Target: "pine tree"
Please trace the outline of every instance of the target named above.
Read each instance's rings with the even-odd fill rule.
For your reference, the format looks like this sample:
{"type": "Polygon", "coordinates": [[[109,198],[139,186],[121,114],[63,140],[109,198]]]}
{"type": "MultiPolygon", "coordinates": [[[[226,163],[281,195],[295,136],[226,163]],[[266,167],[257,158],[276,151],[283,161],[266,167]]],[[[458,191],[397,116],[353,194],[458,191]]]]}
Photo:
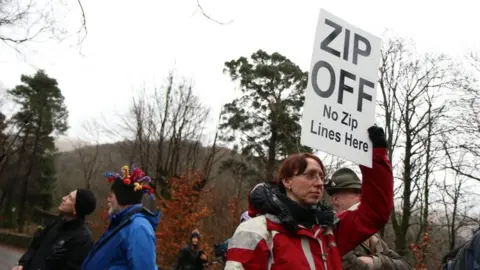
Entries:
{"type": "MultiPolygon", "coordinates": [[[[29,210],[46,198],[40,194],[51,193],[55,180],[55,170],[53,156],[56,150],[54,140],[54,136],[64,134],[68,128],[67,122],[68,112],[64,103],[64,98],[56,80],[49,77],[42,69],[33,76],[21,75],[21,84],[7,92],[13,97],[14,102],[20,105],[20,109],[12,118],[14,122],[24,124],[25,119],[29,119],[20,135],[19,139],[22,143],[19,154],[17,185],[20,189],[18,219],[19,231],[22,232],[27,214],[27,204],[29,210]],[[27,200],[31,196],[38,199],[33,199],[27,200]]],[[[51,204],[51,198],[49,203],[42,202],[42,208],[48,208],[51,204]]]]}
{"type": "Polygon", "coordinates": [[[271,180],[276,166],[280,160],[295,152],[311,151],[311,149],[300,145],[300,135],[301,131],[300,122],[301,112],[304,102],[304,92],[307,82],[307,73],[302,71],[299,67],[284,56],[278,53],[269,54],[260,50],[251,55],[250,59],[243,57],[225,63],[225,70],[230,76],[233,81],[239,84],[242,96],[225,105],[220,129],[224,131],[223,137],[225,141],[235,143],[242,155],[254,157],[255,162],[258,166],[260,179],[264,181],[271,180]]]}

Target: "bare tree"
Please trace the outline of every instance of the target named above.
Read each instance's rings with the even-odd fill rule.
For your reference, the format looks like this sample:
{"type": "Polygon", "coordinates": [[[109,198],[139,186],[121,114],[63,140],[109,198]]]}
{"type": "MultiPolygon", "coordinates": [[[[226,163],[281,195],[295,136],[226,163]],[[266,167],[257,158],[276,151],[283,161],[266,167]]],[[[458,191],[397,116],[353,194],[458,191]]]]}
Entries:
{"type": "Polygon", "coordinates": [[[396,120],[398,117],[398,107],[397,100],[395,97],[395,93],[400,86],[400,82],[402,79],[402,73],[398,70],[401,68],[396,65],[401,65],[401,61],[407,52],[405,46],[405,41],[399,38],[391,38],[382,50],[381,58],[382,57],[381,65],[379,69],[380,78],[379,83],[382,95],[382,99],[378,101],[378,105],[382,109],[380,114],[383,116],[385,130],[387,137],[389,159],[393,162],[393,155],[399,139],[401,130],[396,120]]]}
{"type": "Polygon", "coordinates": [[[441,202],[444,209],[445,224],[443,224],[448,230],[448,246],[449,250],[453,249],[458,243],[457,238],[461,230],[470,225],[475,224],[474,220],[468,217],[472,213],[469,213],[472,208],[475,204],[473,199],[475,195],[469,192],[468,182],[468,178],[455,172],[452,177],[445,177],[442,183],[438,183],[441,194],[441,202]]]}
{"type": "MultiPolygon", "coordinates": [[[[444,148],[449,162],[447,168],[452,170],[459,174],[474,180],[480,181],[480,95],[480,88],[471,77],[470,80],[462,87],[455,100],[457,104],[457,109],[451,113],[452,123],[455,127],[452,133],[445,137],[444,144],[444,148]],[[464,156],[464,158],[458,158],[464,156]]],[[[471,65],[476,72],[480,75],[480,57],[472,52],[469,58],[471,65]]]]}
{"type": "Polygon", "coordinates": [[[230,24],[232,22],[231,20],[227,22],[221,22],[213,18],[204,11],[203,7],[200,2],[200,0],[196,0],[197,2],[197,7],[196,11],[199,10],[203,16],[212,21],[218,24],[222,25],[226,24],[230,24]]]}
{"type": "Polygon", "coordinates": [[[92,122],[84,124],[85,131],[90,135],[85,141],[79,140],[73,143],[74,147],[74,150],[78,157],[80,162],[82,174],[86,189],[92,189],[92,181],[97,174],[100,167],[101,159],[99,156],[100,143],[99,139],[100,135],[100,130],[97,123],[92,121],[92,122]]]}
{"type": "MultiPolygon", "coordinates": [[[[419,243],[421,235],[426,233],[429,222],[430,214],[430,209],[432,204],[430,190],[434,183],[434,179],[433,175],[435,170],[443,169],[443,166],[438,163],[443,160],[444,154],[442,144],[442,138],[451,131],[449,127],[443,122],[448,121],[447,108],[447,100],[441,100],[442,91],[426,91],[423,98],[426,109],[424,130],[419,135],[419,139],[423,145],[424,153],[424,161],[422,190],[421,189],[422,197],[420,214],[421,220],[420,229],[415,240],[419,243]]],[[[427,257],[423,259],[426,261],[427,257]]]]}
{"type": "Polygon", "coordinates": [[[140,161],[140,165],[144,171],[149,172],[153,169],[154,164],[151,160],[154,154],[153,143],[157,126],[156,127],[155,115],[153,108],[149,102],[149,97],[147,94],[146,89],[144,86],[138,97],[132,97],[131,113],[134,120],[130,127],[135,132],[135,138],[131,144],[130,163],[134,163],[134,160],[140,161]]]}
{"type": "Polygon", "coordinates": [[[65,28],[66,23],[58,20],[59,14],[68,13],[69,6],[73,4],[77,6],[80,17],[80,22],[76,32],[79,38],[78,44],[81,44],[87,36],[87,25],[85,12],[81,0],[70,0],[66,2],[59,0],[2,0],[0,3],[0,41],[7,45],[14,47],[19,44],[23,44],[28,42],[45,38],[50,39],[63,40],[72,35],[72,32],[65,28]]]}
{"type": "Polygon", "coordinates": [[[207,153],[202,145],[205,134],[204,129],[209,116],[209,109],[201,103],[199,99],[193,92],[193,85],[187,79],[177,79],[173,71],[166,78],[166,85],[149,92],[144,88],[139,96],[133,100],[130,113],[124,120],[124,127],[129,137],[124,139],[131,148],[131,161],[139,159],[144,170],[152,176],[157,191],[164,195],[169,192],[166,178],[186,173],[190,170],[202,170],[208,175],[213,162],[216,151],[215,145],[207,153]]]}
{"type": "Polygon", "coordinates": [[[411,225],[410,219],[418,207],[419,202],[426,206],[421,209],[426,221],[428,217],[428,190],[431,184],[431,173],[435,167],[434,161],[438,147],[433,140],[444,130],[440,127],[446,107],[446,100],[439,98],[461,83],[461,78],[456,68],[445,55],[437,55],[427,54],[419,56],[406,41],[397,38],[390,40],[382,51],[382,64],[380,70],[380,87],[383,99],[379,102],[383,111],[389,145],[389,155],[394,165],[397,180],[401,181],[396,190],[397,199],[401,200],[401,205],[396,207],[392,214],[392,225],[395,232],[395,242],[397,251],[404,256],[407,252],[407,233],[411,225]]]}

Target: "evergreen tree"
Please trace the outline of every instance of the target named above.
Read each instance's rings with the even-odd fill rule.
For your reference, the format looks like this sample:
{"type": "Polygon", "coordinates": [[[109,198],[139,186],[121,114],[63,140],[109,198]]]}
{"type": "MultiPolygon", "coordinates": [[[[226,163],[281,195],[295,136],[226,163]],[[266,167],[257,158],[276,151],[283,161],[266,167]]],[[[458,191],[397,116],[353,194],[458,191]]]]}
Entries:
{"type": "Polygon", "coordinates": [[[311,148],[300,146],[300,135],[301,131],[300,122],[301,112],[304,102],[304,92],[307,82],[307,73],[302,71],[299,67],[284,56],[278,53],[269,54],[260,50],[251,55],[250,59],[243,57],[225,63],[225,70],[230,76],[233,81],[239,84],[242,96],[225,105],[220,129],[224,131],[222,138],[226,141],[235,143],[235,148],[240,150],[242,155],[249,156],[254,159],[259,171],[259,180],[267,181],[272,179],[274,171],[279,161],[289,155],[296,152],[311,151],[311,148]]]}
{"type": "Polygon", "coordinates": [[[14,102],[20,105],[20,109],[12,118],[14,122],[24,124],[25,119],[30,119],[26,124],[20,135],[19,139],[22,143],[19,153],[18,169],[19,173],[16,182],[20,189],[18,219],[19,230],[21,233],[27,214],[27,209],[37,206],[47,209],[51,207],[51,196],[46,198],[44,194],[51,193],[55,182],[55,169],[53,156],[56,151],[54,140],[55,136],[64,134],[68,128],[67,122],[68,112],[64,103],[64,98],[56,80],[49,77],[42,69],[33,76],[21,75],[21,85],[17,85],[14,89],[7,91],[13,98],[14,102]]]}

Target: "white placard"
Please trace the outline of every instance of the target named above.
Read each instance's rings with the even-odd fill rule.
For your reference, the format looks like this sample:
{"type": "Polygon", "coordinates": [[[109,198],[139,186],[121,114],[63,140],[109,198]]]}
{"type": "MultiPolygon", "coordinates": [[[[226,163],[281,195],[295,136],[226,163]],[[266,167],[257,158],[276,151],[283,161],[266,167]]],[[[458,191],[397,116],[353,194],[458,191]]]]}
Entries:
{"type": "Polygon", "coordinates": [[[322,9],[318,21],[308,83],[305,94],[305,101],[302,120],[301,144],[338,156],[368,167],[372,167],[372,144],[369,139],[367,129],[375,123],[376,87],[380,57],[381,39],[354,26],[322,9]]]}

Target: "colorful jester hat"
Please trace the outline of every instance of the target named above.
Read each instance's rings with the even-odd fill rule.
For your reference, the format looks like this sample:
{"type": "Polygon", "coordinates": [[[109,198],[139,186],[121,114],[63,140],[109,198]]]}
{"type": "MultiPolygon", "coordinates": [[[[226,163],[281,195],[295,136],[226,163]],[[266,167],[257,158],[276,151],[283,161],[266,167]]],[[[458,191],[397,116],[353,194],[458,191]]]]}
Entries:
{"type": "Polygon", "coordinates": [[[151,178],[144,173],[141,169],[137,168],[133,165],[130,171],[127,165],[121,167],[122,175],[116,172],[106,172],[104,175],[108,180],[109,183],[113,183],[111,189],[115,194],[120,205],[124,205],[135,204],[140,203],[142,198],[143,194],[146,193],[152,196],[154,191],[150,186],[143,184],[146,183],[152,183],[151,178]]]}

